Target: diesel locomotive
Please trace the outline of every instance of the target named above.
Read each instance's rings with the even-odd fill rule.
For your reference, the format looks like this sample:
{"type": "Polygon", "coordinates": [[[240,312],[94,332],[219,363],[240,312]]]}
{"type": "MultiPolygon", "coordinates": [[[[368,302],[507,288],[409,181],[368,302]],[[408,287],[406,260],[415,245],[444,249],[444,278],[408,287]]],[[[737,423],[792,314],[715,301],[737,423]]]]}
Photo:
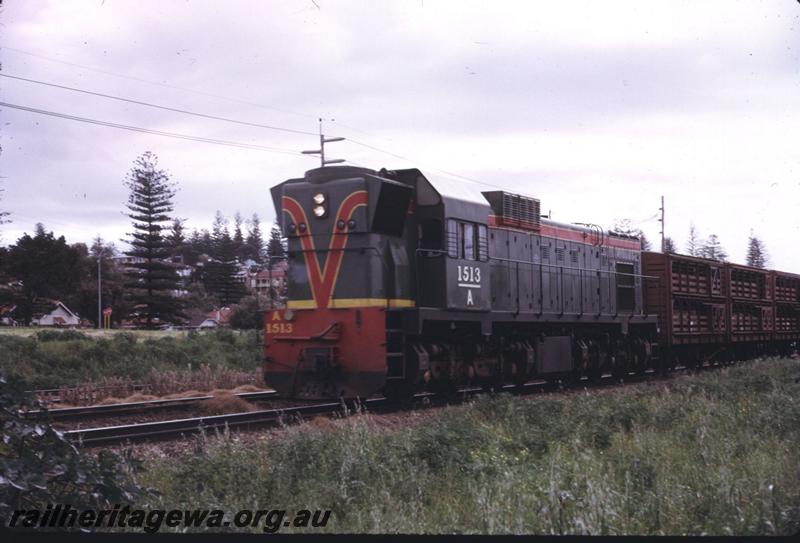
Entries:
{"type": "Polygon", "coordinates": [[[492,387],[535,379],[573,379],[668,369],[688,354],[691,364],[714,359],[722,361],[768,349],[790,349],[800,337],[800,277],[690,257],[643,252],[638,238],[610,232],[591,224],[564,224],[542,216],[538,199],[501,190],[481,191],[476,185],[429,179],[419,169],[373,170],[344,165],[309,170],[304,177],[286,181],[270,189],[282,231],[288,242],[288,300],[285,309],[266,311],[263,370],[265,382],[285,397],[312,399],[366,397],[379,393],[400,398],[424,389],[449,391],[464,385],[492,387]]]}

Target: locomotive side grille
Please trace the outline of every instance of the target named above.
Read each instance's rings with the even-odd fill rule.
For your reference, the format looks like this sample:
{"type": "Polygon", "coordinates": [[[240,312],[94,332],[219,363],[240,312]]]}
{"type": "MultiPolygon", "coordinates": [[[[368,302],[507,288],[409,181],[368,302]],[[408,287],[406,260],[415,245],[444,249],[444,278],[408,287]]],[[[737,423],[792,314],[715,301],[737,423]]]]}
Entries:
{"type": "Polygon", "coordinates": [[[482,193],[491,205],[493,215],[495,216],[499,224],[518,228],[536,230],[540,230],[540,202],[538,199],[502,191],[487,191],[482,193]]]}
{"type": "Polygon", "coordinates": [[[540,202],[536,199],[515,194],[503,192],[502,199],[502,217],[504,224],[511,226],[517,226],[538,229],[540,225],[540,202]]]}

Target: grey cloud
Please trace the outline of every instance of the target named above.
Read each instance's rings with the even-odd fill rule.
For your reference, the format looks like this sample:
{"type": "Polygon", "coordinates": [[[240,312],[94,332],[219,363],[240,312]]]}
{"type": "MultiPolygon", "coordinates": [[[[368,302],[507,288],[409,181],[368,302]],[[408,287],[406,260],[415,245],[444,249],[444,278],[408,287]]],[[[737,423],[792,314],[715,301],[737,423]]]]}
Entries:
{"type": "MultiPolygon", "coordinates": [[[[320,11],[303,3],[181,2],[135,3],[106,1],[103,7],[92,1],[69,10],[61,2],[4,5],[4,45],[140,78],[269,106],[265,108],[98,73],[0,49],[4,71],[98,91],[235,118],[315,131],[317,114],[338,119],[325,129],[443,169],[504,186],[528,188],[562,217],[601,221],[637,211],[665,188],[676,211],[675,223],[701,212],[686,189],[702,182],[729,196],[726,207],[744,215],[750,198],[724,189],[767,163],[780,184],[798,170],[798,159],[776,143],[796,131],[791,122],[779,126],[774,119],[793,118],[800,106],[796,89],[798,59],[797,10],[795,5],[731,3],[674,3],[674,19],[624,18],[626,6],[609,6],[607,16],[592,3],[546,8],[529,4],[419,3],[320,2],[320,11]],[[498,141],[528,142],[508,154],[472,160],[498,141]],[[570,160],[598,141],[608,144],[609,157],[570,160]],[[627,166],[644,142],[647,147],[661,146],[650,162],[627,166]],[[757,150],[751,153],[746,140],[715,146],[720,138],[752,133],[757,150]],[[544,157],[535,142],[555,155],[544,157]]],[[[33,217],[81,237],[98,227],[109,232],[125,232],[123,179],[134,157],[151,149],[180,184],[176,212],[194,226],[209,225],[216,209],[272,217],[267,187],[315,165],[312,159],[209,146],[129,133],[5,110],[2,114],[2,175],[7,175],[4,205],[19,214],[11,228],[32,230],[33,217]]],[[[298,150],[316,146],[315,138],[212,122],[0,79],[0,93],[5,101],[133,125],[298,150]]],[[[332,151],[368,166],[413,165],[348,142],[332,151]]],[[[724,226],[723,212],[714,212],[724,242],[740,234],[734,225],[724,226]]]]}

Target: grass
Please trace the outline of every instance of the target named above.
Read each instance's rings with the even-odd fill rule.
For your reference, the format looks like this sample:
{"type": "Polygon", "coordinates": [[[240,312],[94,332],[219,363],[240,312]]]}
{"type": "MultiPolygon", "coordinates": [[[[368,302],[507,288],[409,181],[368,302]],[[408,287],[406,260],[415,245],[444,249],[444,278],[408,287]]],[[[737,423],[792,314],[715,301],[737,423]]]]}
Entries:
{"type": "Polygon", "coordinates": [[[479,398],[468,404],[431,412],[394,416],[363,415],[323,425],[307,424],[290,427],[262,443],[244,444],[229,436],[199,439],[195,456],[150,459],[142,481],[161,492],[153,507],[172,508],[214,507],[233,512],[240,509],[330,509],[334,512],[325,530],[340,533],[641,534],[790,534],[800,530],[800,383],[800,361],[769,359],[669,381],[589,394],[581,392],[521,398],[504,396],[479,398]]]}
{"type": "Polygon", "coordinates": [[[40,332],[44,331],[56,333],[69,333],[77,332],[87,337],[98,339],[102,338],[111,339],[116,335],[127,334],[139,339],[171,337],[179,338],[188,336],[189,331],[173,330],[150,330],[96,329],[85,328],[77,329],[64,329],[33,327],[8,327],[4,326],[0,328],[0,336],[5,336],[28,337],[35,336],[40,332]]]}
{"type": "Polygon", "coordinates": [[[98,337],[71,330],[40,330],[30,335],[7,333],[0,333],[0,368],[7,373],[21,376],[32,389],[56,388],[90,383],[120,385],[135,383],[148,383],[171,392],[166,385],[186,381],[187,386],[206,390],[222,385],[221,381],[233,381],[233,386],[243,383],[231,378],[232,372],[253,374],[260,366],[261,354],[260,335],[255,332],[235,332],[227,329],[201,333],[183,332],[100,332],[98,337]]]}

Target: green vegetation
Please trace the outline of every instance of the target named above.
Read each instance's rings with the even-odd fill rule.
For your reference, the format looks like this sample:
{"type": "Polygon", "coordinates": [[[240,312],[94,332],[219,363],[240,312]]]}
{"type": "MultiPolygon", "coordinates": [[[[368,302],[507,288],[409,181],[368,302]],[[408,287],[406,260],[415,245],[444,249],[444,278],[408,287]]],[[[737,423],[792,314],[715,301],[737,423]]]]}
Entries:
{"type": "Polygon", "coordinates": [[[41,330],[31,335],[0,333],[0,367],[6,374],[22,377],[30,388],[55,388],[121,378],[136,382],[151,382],[154,375],[170,372],[196,372],[207,366],[203,371],[211,374],[231,370],[250,372],[259,369],[261,356],[260,335],[256,332],[237,332],[226,330],[207,332],[170,333],[160,332],[138,333],[121,332],[107,333],[96,338],[77,331],[41,330]]]}
{"type": "Polygon", "coordinates": [[[160,490],[157,505],[167,508],[217,507],[230,511],[248,508],[333,509],[328,532],[416,533],[787,534],[800,530],[800,385],[800,361],[772,359],[742,364],[722,370],[660,382],[589,393],[578,392],[530,397],[482,397],[467,405],[429,412],[384,416],[366,415],[322,425],[312,423],[291,427],[262,443],[246,445],[226,437],[200,440],[194,456],[147,461],[143,482],[160,490]]]}
{"type": "Polygon", "coordinates": [[[13,378],[6,379],[0,371],[0,475],[0,524],[5,527],[16,509],[38,509],[44,511],[49,503],[69,504],[78,510],[88,508],[101,509],[110,508],[117,504],[132,504],[145,498],[149,492],[135,484],[136,473],[142,464],[128,453],[122,457],[105,450],[95,455],[82,453],[44,420],[33,420],[19,416],[19,408],[36,409],[42,407],[23,391],[24,385],[13,378]]]}

